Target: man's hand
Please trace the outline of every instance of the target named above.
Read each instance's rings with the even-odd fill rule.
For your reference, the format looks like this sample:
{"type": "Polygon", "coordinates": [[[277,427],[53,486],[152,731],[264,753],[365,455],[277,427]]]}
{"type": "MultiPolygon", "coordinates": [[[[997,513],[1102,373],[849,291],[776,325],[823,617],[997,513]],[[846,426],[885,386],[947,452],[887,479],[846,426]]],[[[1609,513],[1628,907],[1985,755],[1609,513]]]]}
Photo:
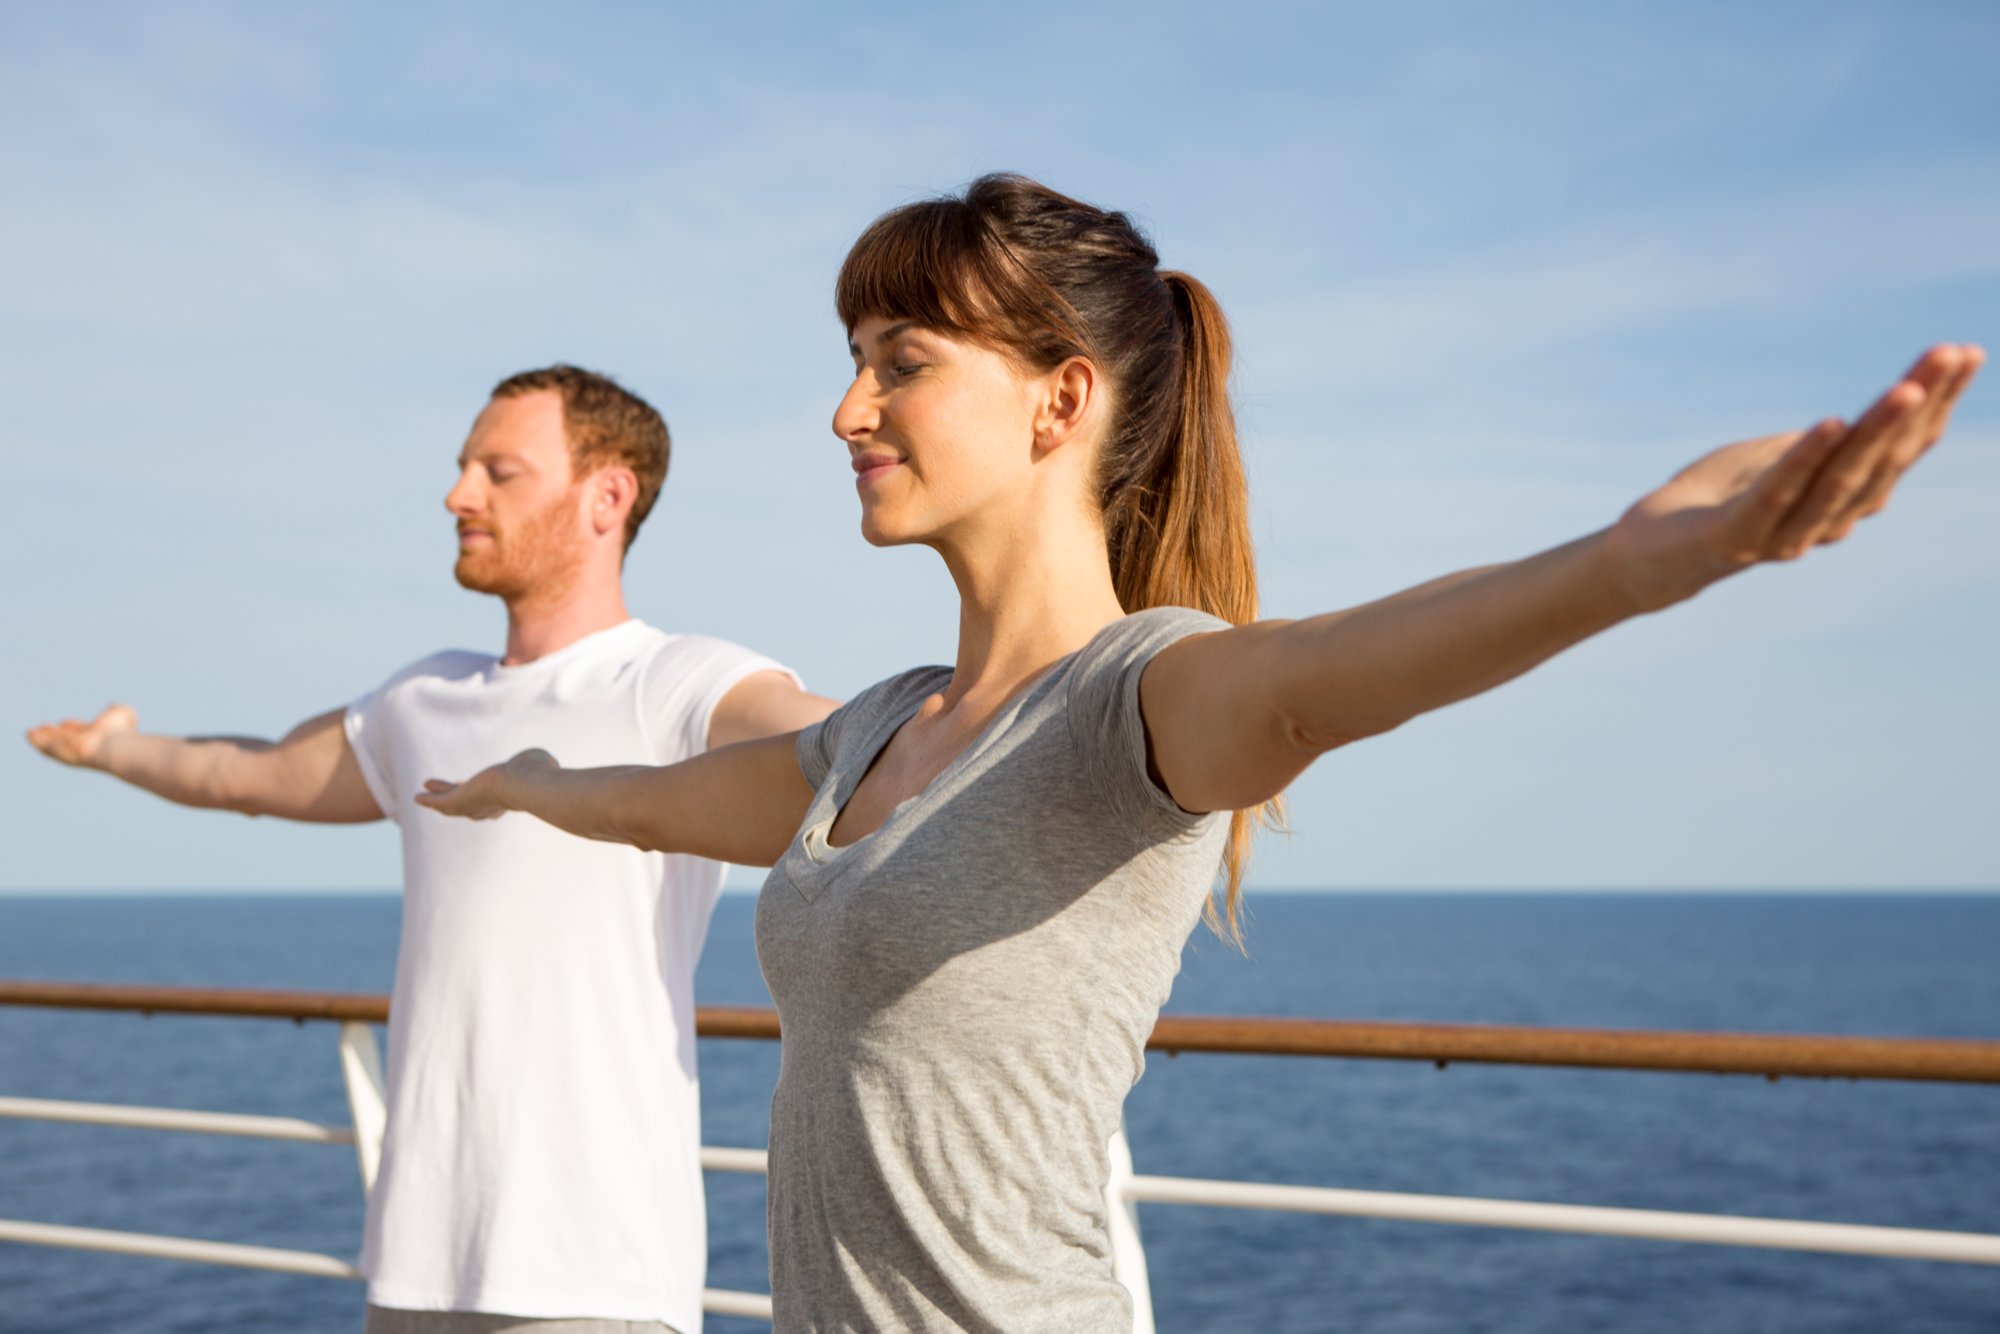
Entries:
{"type": "Polygon", "coordinates": [[[29,730],[26,735],[29,742],[47,756],[67,765],[90,768],[103,768],[101,757],[107,738],[136,731],[136,712],[125,704],[111,704],[90,721],[68,719],[59,723],[43,724],[29,730]]]}

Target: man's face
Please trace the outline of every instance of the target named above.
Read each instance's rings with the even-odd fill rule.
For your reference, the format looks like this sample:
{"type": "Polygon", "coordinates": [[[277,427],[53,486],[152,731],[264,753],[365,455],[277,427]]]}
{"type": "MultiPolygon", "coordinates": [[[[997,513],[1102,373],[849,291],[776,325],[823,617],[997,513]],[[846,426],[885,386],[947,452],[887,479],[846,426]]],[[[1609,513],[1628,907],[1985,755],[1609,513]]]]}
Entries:
{"type": "Polygon", "coordinates": [[[478,417],[458,461],[461,473],[444,502],[457,521],[459,552],[454,573],[461,586],[512,600],[565,592],[582,568],[588,527],[564,429],[562,399],[553,390],[491,400],[478,417]]]}

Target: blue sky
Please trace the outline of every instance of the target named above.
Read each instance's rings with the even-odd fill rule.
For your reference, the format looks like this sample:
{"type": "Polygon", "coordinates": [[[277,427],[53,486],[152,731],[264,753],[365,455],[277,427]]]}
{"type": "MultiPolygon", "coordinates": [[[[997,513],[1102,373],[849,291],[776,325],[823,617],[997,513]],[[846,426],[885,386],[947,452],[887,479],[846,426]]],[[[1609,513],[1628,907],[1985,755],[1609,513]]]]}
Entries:
{"type": "MultiPolygon", "coordinates": [[[[1929,341],[2000,339],[2000,9],[1972,4],[835,7],[501,6],[14,5],[0,11],[0,470],[8,632],[0,699],[17,728],[124,699],[154,730],[277,734],[437,646],[497,647],[501,611],[451,582],[450,462],[492,381],[560,358],[610,371],[660,405],[676,433],[674,476],[628,567],[631,604],[654,624],[733,636],[793,663],[828,694],[952,653],[953,594],[933,556],[863,544],[843,452],[826,428],[848,370],[830,284],[846,245],[879,211],[997,169],[1020,170],[1141,219],[1165,256],[1217,290],[1239,336],[1238,388],[1270,615],[1296,616],[1358,602],[1455,567],[1523,555],[1597,527],[1707,446],[1855,410],[1929,341]]],[[[1838,551],[1745,578],[1584,647],[1526,680],[1325,760],[1293,789],[1293,835],[1264,840],[1252,883],[1270,887],[2000,887],[2000,770],[2000,384],[1984,383],[1892,509],[1838,551]]],[[[385,888],[399,879],[393,830],[302,828],[176,808],[45,762],[21,743],[0,750],[1,888],[385,888]]]]}

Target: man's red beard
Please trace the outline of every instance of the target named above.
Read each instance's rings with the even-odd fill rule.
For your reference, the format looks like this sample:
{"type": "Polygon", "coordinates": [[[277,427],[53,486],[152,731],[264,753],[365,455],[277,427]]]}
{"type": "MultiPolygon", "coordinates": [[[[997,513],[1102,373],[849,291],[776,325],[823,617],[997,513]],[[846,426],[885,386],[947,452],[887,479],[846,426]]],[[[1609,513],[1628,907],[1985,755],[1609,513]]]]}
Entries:
{"type": "Polygon", "coordinates": [[[495,595],[509,601],[536,600],[559,596],[574,586],[584,561],[584,551],[580,536],[572,531],[574,495],[563,495],[507,532],[487,528],[490,542],[460,553],[453,572],[459,584],[470,590],[495,595]]]}

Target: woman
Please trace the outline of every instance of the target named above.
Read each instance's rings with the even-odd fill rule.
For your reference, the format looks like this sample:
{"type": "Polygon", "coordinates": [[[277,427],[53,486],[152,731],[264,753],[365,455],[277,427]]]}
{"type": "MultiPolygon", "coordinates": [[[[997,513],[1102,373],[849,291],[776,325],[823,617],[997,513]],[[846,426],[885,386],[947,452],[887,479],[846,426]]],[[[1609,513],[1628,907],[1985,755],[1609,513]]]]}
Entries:
{"type": "Polygon", "coordinates": [[[757,949],[786,1033],[772,1120],[769,1223],[778,1329],[1128,1329],[1129,1298],[1111,1274],[1103,1201],[1107,1146],[1184,945],[1223,869],[1226,930],[1233,931],[1250,819],[1320,754],[1501,683],[1619,620],[1674,604],[1733,572],[1838,539],[1885,503],[1900,474],[1934,441],[1984,355],[1976,348],[1936,347],[1857,421],[1732,445],[1702,459],[1604,530],[1530,559],[1457,574],[1367,606],[1296,622],[1258,622],[1245,497],[1228,399],[1229,339],[1219,307],[1198,281],[1167,271],[1130,223],[1018,177],[989,176],[958,197],[899,208],[871,225],[844,263],[836,294],[856,373],[832,423],[856,470],[864,536],[877,545],[924,543],[942,555],[962,598],[956,663],[893,676],[797,736],[731,747],[675,767],[571,771],[532,751],[460,784],[429,782],[426,805],[475,819],[523,810],[583,836],[772,867],[757,907],[757,949]]]}

